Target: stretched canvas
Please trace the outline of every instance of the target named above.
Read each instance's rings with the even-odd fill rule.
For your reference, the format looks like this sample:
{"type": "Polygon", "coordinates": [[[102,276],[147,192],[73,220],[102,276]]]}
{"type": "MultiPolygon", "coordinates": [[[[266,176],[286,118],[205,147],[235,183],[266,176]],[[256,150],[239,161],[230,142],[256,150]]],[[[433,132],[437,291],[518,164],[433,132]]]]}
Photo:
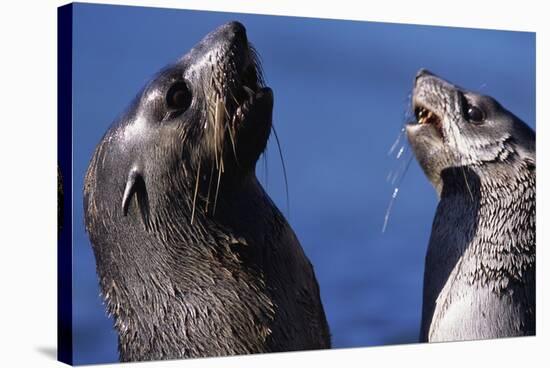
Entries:
{"type": "Polygon", "coordinates": [[[58,8],[58,153],[59,197],[58,360],[74,365],[361,347],[534,335],[535,187],[535,33],[524,32],[189,10],[74,3],[58,8]]]}

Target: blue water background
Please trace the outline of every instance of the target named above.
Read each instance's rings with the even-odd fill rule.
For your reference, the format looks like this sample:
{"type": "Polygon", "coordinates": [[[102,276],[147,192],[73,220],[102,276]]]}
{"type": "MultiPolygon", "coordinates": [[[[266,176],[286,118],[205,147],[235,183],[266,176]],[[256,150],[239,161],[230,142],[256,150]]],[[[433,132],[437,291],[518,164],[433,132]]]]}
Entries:
{"type": "Polygon", "coordinates": [[[410,154],[407,148],[399,160],[394,155],[405,143],[402,138],[392,156],[387,154],[405,122],[413,78],[419,68],[424,67],[462,86],[491,95],[533,127],[535,123],[535,34],[527,33],[331,20],[79,4],[74,11],[74,179],[74,357],[77,364],[112,362],[117,360],[117,338],[100,298],[92,250],[84,228],[82,201],[83,177],[94,148],[110,124],[154,73],[183,54],[211,30],[228,20],[238,20],[246,25],[249,38],[261,55],[267,83],[275,94],[274,123],[282,144],[290,191],[290,212],[287,211],[285,188],[277,148],[272,138],[267,149],[267,183],[263,161],[259,161],[257,173],[275,203],[283,210],[315,268],[335,348],[367,346],[415,342],[418,336],[424,254],[437,201],[435,193],[414,160],[404,178],[385,233],[381,231],[393,187],[385,180],[391,171],[400,171],[410,154]]]}

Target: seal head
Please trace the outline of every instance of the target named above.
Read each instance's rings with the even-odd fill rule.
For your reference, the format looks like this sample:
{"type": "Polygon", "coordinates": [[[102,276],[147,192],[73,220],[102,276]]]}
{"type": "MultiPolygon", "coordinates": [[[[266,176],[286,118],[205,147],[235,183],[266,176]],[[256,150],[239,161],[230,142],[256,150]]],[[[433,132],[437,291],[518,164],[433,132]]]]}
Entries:
{"type": "Polygon", "coordinates": [[[408,137],[417,158],[426,175],[440,195],[442,188],[442,172],[446,169],[457,167],[469,167],[482,177],[490,176],[501,170],[508,174],[510,167],[505,162],[512,152],[516,154],[518,159],[534,165],[535,159],[535,134],[528,126],[498,103],[493,97],[476,94],[454,85],[423,69],[417,74],[413,96],[413,108],[418,124],[409,124],[406,128],[408,137]]]}
{"type": "Polygon", "coordinates": [[[417,75],[413,95],[413,108],[418,122],[407,126],[407,135],[417,159],[426,175],[435,188],[440,198],[434,221],[426,258],[421,336],[421,341],[443,341],[529,335],[535,332],[535,182],[536,170],[535,133],[524,123],[491,97],[480,95],[450,83],[422,69],[417,75]]]}
{"type": "Polygon", "coordinates": [[[214,30],[178,61],[162,70],[144,87],[127,110],[109,129],[97,147],[86,174],[84,203],[87,229],[93,246],[102,292],[118,332],[120,357],[122,361],[180,358],[325,348],[330,346],[329,333],[313,269],[289,225],[259,184],[254,171],[257,160],[265,148],[271,129],[273,94],[264,84],[257,54],[248,42],[244,25],[232,21],[214,30]]]}
{"type": "MultiPolygon", "coordinates": [[[[180,188],[158,188],[159,184],[177,186],[186,184],[160,179],[174,176],[174,167],[182,167],[189,174],[196,171],[199,182],[201,178],[198,173],[212,171],[217,179],[224,171],[239,171],[245,175],[252,171],[259,156],[263,151],[270,133],[273,99],[271,88],[264,87],[258,61],[253,50],[248,44],[244,27],[237,23],[230,23],[211,33],[179,61],[158,73],[144,88],[118,123],[106,133],[99,151],[102,161],[101,181],[109,181],[112,186],[119,187],[121,178],[118,174],[123,170],[127,172],[121,204],[124,214],[128,212],[132,198],[137,197],[137,204],[146,227],[149,223],[148,217],[152,207],[163,207],[166,201],[159,192],[178,192],[180,188]],[[155,183],[153,193],[147,188],[146,183],[155,183]]],[[[187,175],[191,180],[194,175],[187,175]]]]}

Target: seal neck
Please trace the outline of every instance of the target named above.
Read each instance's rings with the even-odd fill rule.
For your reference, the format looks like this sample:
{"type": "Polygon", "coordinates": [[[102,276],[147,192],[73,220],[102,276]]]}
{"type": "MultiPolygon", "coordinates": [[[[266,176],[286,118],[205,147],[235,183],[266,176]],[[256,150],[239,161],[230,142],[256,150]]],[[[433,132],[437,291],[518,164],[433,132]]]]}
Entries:
{"type": "Polygon", "coordinates": [[[480,169],[476,167],[465,166],[449,168],[442,171],[441,176],[441,186],[439,192],[441,199],[457,196],[466,198],[471,202],[475,202],[481,205],[489,204],[494,207],[509,207],[509,202],[513,200],[529,200],[531,196],[531,191],[534,199],[536,169],[534,165],[523,161],[517,161],[512,164],[508,165],[501,163],[480,169]]]}
{"type": "Polygon", "coordinates": [[[514,166],[514,171],[489,170],[490,174],[480,178],[473,169],[453,170],[442,175],[444,182],[441,198],[438,208],[431,241],[437,244],[438,253],[445,257],[449,254],[459,254],[463,265],[460,271],[468,282],[488,285],[494,292],[501,292],[513,283],[523,283],[529,272],[533,271],[535,255],[535,213],[536,209],[535,184],[535,166],[525,162],[514,166]],[[449,232],[449,222],[453,223],[456,228],[449,232]]]}

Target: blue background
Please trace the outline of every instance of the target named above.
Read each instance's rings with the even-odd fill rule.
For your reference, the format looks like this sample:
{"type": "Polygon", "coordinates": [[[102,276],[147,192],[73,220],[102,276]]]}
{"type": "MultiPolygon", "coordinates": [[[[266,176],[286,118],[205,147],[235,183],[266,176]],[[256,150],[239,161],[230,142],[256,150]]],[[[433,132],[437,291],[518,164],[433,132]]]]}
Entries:
{"type": "Polygon", "coordinates": [[[275,203],[283,210],[315,268],[335,348],[416,342],[420,319],[423,260],[437,199],[434,191],[413,159],[408,171],[403,168],[412,157],[404,138],[400,139],[393,154],[387,155],[406,120],[413,78],[418,68],[425,67],[459,85],[491,95],[534,128],[535,120],[535,33],[528,33],[270,16],[78,4],[74,10],[74,116],[74,284],[74,360],[76,364],[117,361],[117,338],[100,298],[93,253],[84,229],[82,201],[83,177],[93,150],[110,124],[154,73],[186,52],[212,29],[230,20],[238,20],[246,25],[249,38],[261,55],[266,79],[275,96],[274,123],[281,140],[290,188],[290,212],[287,208],[284,182],[276,145],[270,140],[265,161],[259,160],[257,173],[275,203]],[[390,172],[401,174],[403,178],[385,233],[381,229],[393,189],[387,178],[390,172]],[[405,151],[399,159],[395,155],[403,145],[405,151]]]}

